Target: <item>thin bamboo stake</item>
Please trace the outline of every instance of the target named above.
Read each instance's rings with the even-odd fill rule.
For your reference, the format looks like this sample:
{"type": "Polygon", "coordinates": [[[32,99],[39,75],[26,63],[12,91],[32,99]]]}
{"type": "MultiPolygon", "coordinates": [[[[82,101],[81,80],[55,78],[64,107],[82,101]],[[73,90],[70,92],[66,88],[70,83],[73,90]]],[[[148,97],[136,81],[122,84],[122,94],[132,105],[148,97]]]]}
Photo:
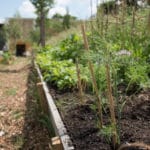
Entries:
{"type": "MultiPolygon", "coordinates": [[[[103,32],[104,28],[104,8],[102,7],[100,8],[101,10],[100,14],[101,12],[101,21],[102,19],[101,24],[101,34],[103,37],[104,32],[103,34],[104,30],[103,32]]],[[[103,2],[104,4],[104,1],[103,2]]]]}
{"type": "Polygon", "coordinates": [[[98,2],[98,0],[96,2],[97,9],[96,20],[98,31],[100,28],[100,23],[99,19],[101,18],[99,18],[100,12],[98,2]]]}
{"type": "Polygon", "coordinates": [[[121,119],[121,114],[119,110],[120,110],[119,101],[119,96],[117,90],[117,71],[114,69],[116,68],[112,69],[115,71],[113,71],[114,81],[115,79],[114,84],[114,89],[115,93],[114,91],[116,102],[117,108],[118,120],[115,122],[117,123],[116,126],[117,130],[116,128],[118,135],[118,142],[120,145],[120,136],[121,122],[120,123],[121,119]]]}
{"type": "MultiPolygon", "coordinates": [[[[103,123],[102,108],[101,99],[99,95],[98,87],[96,81],[94,73],[93,65],[91,61],[89,60],[88,59],[89,68],[91,75],[93,85],[95,92],[98,102],[98,109],[100,121],[100,126],[102,129],[103,123]]],[[[83,23],[81,26],[84,42],[84,45],[87,52],[89,51],[89,47],[87,37],[85,33],[85,27],[83,23]]]]}
{"type": "Polygon", "coordinates": [[[109,7],[108,2],[107,4],[106,8],[107,6],[107,11],[108,11],[106,15],[105,30],[106,35],[107,33],[108,28],[109,22],[108,24],[110,10],[109,7]]]}
{"type": "Polygon", "coordinates": [[[91,24],[91,31],[93,32],[94,27],[92,22],[93,18],[93,0],[90,0],[90,4],[91,12],[91,20],[90,18],[91,24]]]}
{"type": "Polygon", "coordinates": [[[125,18],[126,8],[126,4],[125,0],[123,0],[122,5],[122,11],[121,22],[123,26],[125,22],[125,18]]]}
{"type": "Polygon", "coordinates": [[[150,32],[150,12],[149,10],[148,21],[147,27],[149,32],[150,32]]]}
{"type": "Polygon", "coordinates": [[[118,33],[119,25],[119,19],[117,15],[116,17],[115,20],[116,18],[115,27],[116,33],[118,33]]]}
{"type": "Polygon", "coordinates": [[[112,138],[113,142],[113,146],[115,149],[115,145],[116,146],[118,142],[118,138],[116,126],[115,110],[114,105],[114,100],[112,94],[111,82],[110,75],[110,68],[108,64],[106,64],[106,70],[107,82],[108,94],[109,106],[111,118],[111,121],[114,127],[113,138],[112,136],[113,140],[112,138]]]}
{"type": "Polygon", "coordinates": [[[135,11],[135,6],[133,6],[132,16],[132,20],[131,33],[131,38],[135,37],[134,36],[135,23],[135,14],[136,16],[135,11]]]}
{"type": "Polygon", "coordinates": [[[93,2],[94,1],[90,0],[90,4],[91,12],[91,17],[92,19],[93,11],[93,2]]]}
{"type": "Polygon", "coordinates": [[[125,14],[126,4],[125,0],[123,0],[122,5],[122,10],[121,21],[122,27],[121,25],[122,32],[122,36],[123,38],[121,43],[122,47],[122,49],[124,49],[125,41],[125,34],[124,36],[125,32],[125,14]]]}
{"type": "Polygon", "coordinates": [[[83,104],[84,100],[83,88],[82,87],[80,74],[80,70],[78,60],[78,58],[76,58],[76,69],[78,81],[78,86],[80,99],[80,103],[83,104]]]}

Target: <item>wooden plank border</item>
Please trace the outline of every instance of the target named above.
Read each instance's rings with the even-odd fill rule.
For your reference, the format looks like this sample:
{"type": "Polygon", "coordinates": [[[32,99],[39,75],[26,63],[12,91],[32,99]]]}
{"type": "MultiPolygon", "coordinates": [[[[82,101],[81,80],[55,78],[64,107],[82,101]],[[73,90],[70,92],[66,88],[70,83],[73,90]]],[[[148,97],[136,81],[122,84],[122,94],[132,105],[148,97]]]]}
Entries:
{"type": "Polygon", "coordinates": [[[46,83],[43,79],[43,77],[39,68],[37,64],[34,62],[35,69],[37,70],[38,75],[40,79],[40,81],[42,84],[42,86],[44,93],[48,106],[49,115],[52,122],[53,127],[55,131],[56,137],[57,135],[60,139],[63,147],[63,150],[73,150],[75,149],[69,136],[67,133],[67,131],[62,120],[57,108],[51,95],[48,89],[48,87],[46,83]]]}

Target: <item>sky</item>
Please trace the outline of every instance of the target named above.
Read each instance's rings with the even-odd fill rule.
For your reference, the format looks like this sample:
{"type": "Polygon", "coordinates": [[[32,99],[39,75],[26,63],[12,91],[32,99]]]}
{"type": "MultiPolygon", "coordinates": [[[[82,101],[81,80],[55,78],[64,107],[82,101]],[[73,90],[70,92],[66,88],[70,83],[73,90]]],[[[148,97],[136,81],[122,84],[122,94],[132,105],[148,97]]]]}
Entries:
{"type": "MultiPolygon", "coordinates": [[[[80,19],[86,19],[91,16],[91,10],[93,15],[96,11],[96,4],[98,0],[61,0],[55,0],[55,4],[54,4],[53,8],[50,9],[48,16],[50,17],[54,15],[55,13],[59,13],[63,15],[66,13],[66,8],[70,9],[69,10],[70,15],[72,15],[77,17],[80,19]],[[92,6],[91,3],[91,1],[92,1],[92,6]],[[92,7],[92,9],[91,9],[91,5],[92,7]]],[[[18,11],[21,16],[21,17],[26,18],[35,18],[36,16],[34,12],[35,12],[35,8],[34,7],[31,3],[30,0],[0,0],[1,3],[0,8],[0,22],[6,18],[8,18],[13,17],[18,11]]]]}

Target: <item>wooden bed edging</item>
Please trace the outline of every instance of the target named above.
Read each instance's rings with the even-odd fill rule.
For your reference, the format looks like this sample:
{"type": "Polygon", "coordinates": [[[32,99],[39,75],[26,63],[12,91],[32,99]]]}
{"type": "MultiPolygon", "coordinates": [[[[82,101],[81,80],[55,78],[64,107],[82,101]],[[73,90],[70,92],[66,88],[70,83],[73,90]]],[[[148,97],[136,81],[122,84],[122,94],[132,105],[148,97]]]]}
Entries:
{"type": "Polygon", "coordinates": [[[40,79],[40,81],[42,84],[42,86],[46,100],[48,105],[48,109],[51,121],[52,121],[52,124],[55,131],[56,137],[57,135],[60,139],[62,144],[63,150],[73,150],[75,149],[69,136],[67,133],[67,131],[61,118],[56,106],[52,97],[48,89],[46,82],[44,82],[41,72],[37,64],[34,61],[34,65],[37,71],[38,75],[40,79]]]}

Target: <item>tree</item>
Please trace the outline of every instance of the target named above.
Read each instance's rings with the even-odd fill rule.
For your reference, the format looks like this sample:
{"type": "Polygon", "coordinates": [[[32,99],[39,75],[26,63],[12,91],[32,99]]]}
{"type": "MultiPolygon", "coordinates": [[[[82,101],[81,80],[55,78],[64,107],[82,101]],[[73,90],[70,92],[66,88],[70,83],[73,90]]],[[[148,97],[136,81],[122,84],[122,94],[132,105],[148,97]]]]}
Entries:
{"type": "Polygon", "coordinates": [[[63,18],[63,26],[66,30],[66,28],[69,29],[70,27],[70,18],[69,9],[67,8],[66,10],[67,12],[65,16],[63,18]]]}
{"type": "Polygon", "coordinates": [[[7,28],[7,30],[9,38],[14,39],[16,40],[21,38],[22,33],[22,29],[20,24],[18,18],[13,18],[9,20],[9,23],[6,28],[7,28]]]}
{"type": "Polygon", "coordinates": [[[40,33],[39,32],[39,28],[37,26],[35,29],[30,32],[30,38],[32,42],[38,43],[39,41],[40,33]]]}
{"type": "Polygon", "coordinates": [[[61,14],[57,13],[53,15],[52,19],[59,19],[57,20],[62,19],[63,19],[63,16],[61,14]]]}
{"type": "Polygon", "coordinates": [[[54,3],[54,0],[30,0],[33,5],[35,6],[36,10],[36,14],[37,14],[39,19],[40,33],[40,43],[43,48],[45,45],[45,20],[49,11],[50,7],[51,9],[54,3]]]}
{"type": "Polygon", "coordinates": [[[116,2],[113,0],[109,0],[111,1],[107,1],[102,3],[98,6],[98,12],[100,12],[101,8],[103,10],[104,14],[106,14],[117,13],[117,9],[116,2]]]}

